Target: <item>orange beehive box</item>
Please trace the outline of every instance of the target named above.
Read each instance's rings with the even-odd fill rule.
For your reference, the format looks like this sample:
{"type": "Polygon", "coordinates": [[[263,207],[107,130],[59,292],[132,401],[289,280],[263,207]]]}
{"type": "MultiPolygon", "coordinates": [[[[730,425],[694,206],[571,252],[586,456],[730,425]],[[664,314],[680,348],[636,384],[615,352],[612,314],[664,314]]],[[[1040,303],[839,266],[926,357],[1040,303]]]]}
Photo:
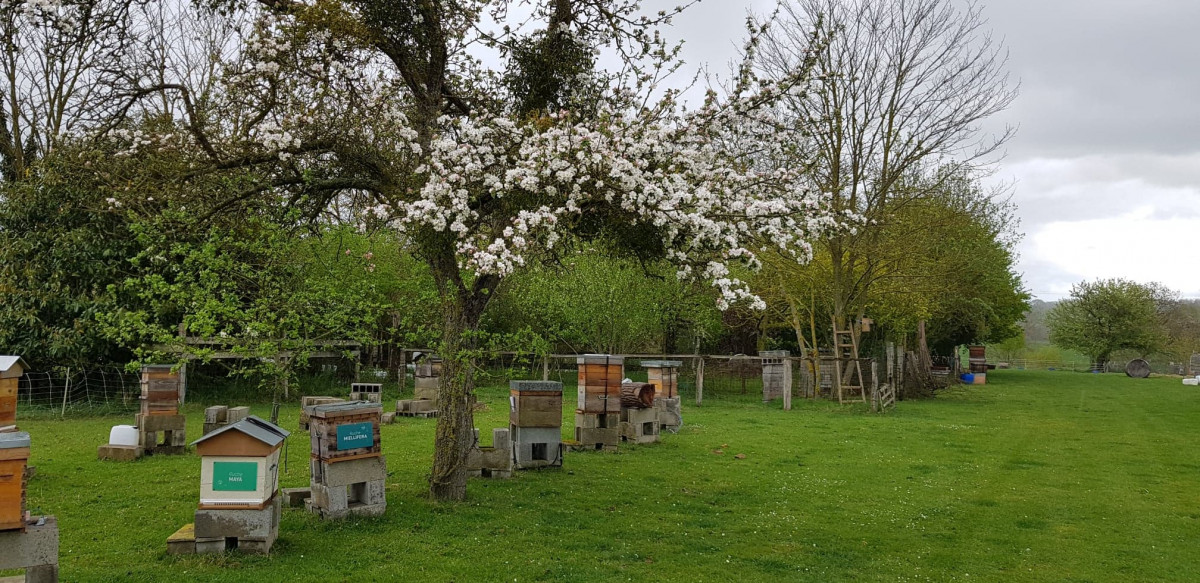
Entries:
{"type": "Polygon", "coordinates": [[[642,366],[647,369],[648,382],[656,387],[656,398],[672,398],[678,396],[678,368],[683,365],[681,361],[652,360],[640,362],[642,366]]]}
{"type": "Polygon", "coordinates": [[[25,530],[25,500],[26,494],[25,481],[25,471],[30,452],[30,438],[28,433],[22,432],[0,433],[0,530],[25,530]]]}
{"type": "Polygon", "coordinates": [[[624,366],[623,357],[600,354],[590,354],[577,357],[578,375],[578,397],[577,410],[587,414],[620,413],[620,389],[624,374],[624,366]]]}

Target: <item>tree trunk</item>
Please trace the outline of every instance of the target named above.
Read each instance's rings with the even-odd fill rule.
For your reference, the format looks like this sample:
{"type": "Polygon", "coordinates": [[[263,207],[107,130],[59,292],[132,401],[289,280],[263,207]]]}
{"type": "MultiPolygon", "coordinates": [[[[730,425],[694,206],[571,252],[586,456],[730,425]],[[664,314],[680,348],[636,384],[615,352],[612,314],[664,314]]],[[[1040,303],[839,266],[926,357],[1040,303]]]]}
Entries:
{"type": "Polygon", "coordinates": [[[466,462],[471,448],[475,445],[473,413],[475,404],[474,375],[478,344],[477,332],[482,314],[499,281],[495,275],[479,275],[470,286],[463,281],[451,245],[445,244],[431,253],[429,262],[441,297],[442,313],[442,338],[438,351],[443,360],[438,395],[438,409],[433,466],[430,475],[430,494],[437,501],[460,501],[465,499],[467,479],[466,462]]]}
{"type": "Polygon", "coordinates": [[[430,476],[430,494],[435,500],[460,501],[465,499],[467,478],[465,463],[474,442],[473,408],[475,403],[473,369],[474,361],[474,335],[479,319],[478,314],[471,315],[456,294],[445,294],[443,301],[443,336],[439,352],[443,360],[438,395],[438,412],[433,465],[430,476]]]}

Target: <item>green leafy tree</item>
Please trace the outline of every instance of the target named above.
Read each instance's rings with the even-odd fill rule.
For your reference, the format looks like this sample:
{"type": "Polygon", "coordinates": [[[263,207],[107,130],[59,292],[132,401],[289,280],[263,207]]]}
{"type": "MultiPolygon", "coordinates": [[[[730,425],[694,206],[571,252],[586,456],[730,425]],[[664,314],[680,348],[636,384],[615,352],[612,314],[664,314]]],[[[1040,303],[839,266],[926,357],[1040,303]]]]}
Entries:
{"type": "Polygon", "coordinates": [[[125,361],[130,354],[107,340],[95,321],[95,315],[113,308],[116,302],[107,287],[132,273],[128,260],[139,250],[123,214],[111,212],[106,199],[112,195],[111,187],[91,166],[110,156],[111,152],[74,146],[63,148],[28,166],[25,180],[4,182],[0,190],[0,347],[22,355],[36,366],[81,366],[125,361]]]}
{"type": "Polygon", "coordinates": [[[1099,366],[1104,366],[1115,352],[1122,350],[1132,350],[1144,356],[1162,347],[1165,341],[1164,314],[1176,300],[1173,293],[1158,284],[1142,284],[1119,278],[1080,283],[1073,286],[1069,298],[1060,302],[1047,314],[1046,322],[1049,329],[1051,342],[1062,348],[1077,350],[1088,356],[1099,366]]]}

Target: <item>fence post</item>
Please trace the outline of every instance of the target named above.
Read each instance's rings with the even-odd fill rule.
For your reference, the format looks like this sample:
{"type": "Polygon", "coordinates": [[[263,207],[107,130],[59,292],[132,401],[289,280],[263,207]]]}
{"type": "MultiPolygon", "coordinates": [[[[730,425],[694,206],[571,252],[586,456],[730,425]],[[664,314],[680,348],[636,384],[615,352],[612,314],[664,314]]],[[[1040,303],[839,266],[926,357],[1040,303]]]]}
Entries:
{"type": "Polygon", "coordinates": [[[879,393],[879,386],[877,370],[877,360],[871,359],[870,368],[872,376],[871,391],[871,407],[872,411],[878,411],[882,410],[881,401],[879,393]]]}
{"type": "Polygon", "coordinates": [[[543,360],[543,376],[542,381],[549,381],[549,355],[544,355],[543,360]]]}
{"type": "Polygon", "coordinates": [[[793,362],[791,358],[784,358],[785,375],[785,389],[783,393],[783,409],[786,411],[790,411],[792,407],[792,400],[793,380],[792,376],[793,362]]]}
{"type": "Polygon", "coordinates": [[[71,382],[70,372],[71,370],[69,366],[66,371],[66,379],[64,389],[64,394],[62,404],[62,409],[61,416],[65,417],[65,411],[67,404],[68,397],[70,388],[70,380],[71,382]]]}
{"type": "Polygon", "coordinates": [[[696,387],[696,405],[701,406],[703,398],[704,376],[704,357],[698,357],[697,369],[696,376],[697,374],[696,387]]]}

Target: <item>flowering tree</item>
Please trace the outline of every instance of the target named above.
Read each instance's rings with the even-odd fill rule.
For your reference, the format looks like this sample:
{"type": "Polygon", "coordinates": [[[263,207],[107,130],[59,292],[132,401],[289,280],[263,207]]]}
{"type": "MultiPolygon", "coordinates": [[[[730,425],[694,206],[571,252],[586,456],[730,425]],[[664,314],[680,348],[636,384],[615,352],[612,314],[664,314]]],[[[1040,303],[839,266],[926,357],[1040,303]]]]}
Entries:
{"type": "MultiPolygon", "coordinates": [[[[275,197],[310,214],[399,229],[413,252],[429,264],[441,298],[443,379],[430,491],[437,499],[463,499],[466,481],[463,463],[473,442],[473,361],[480,318],[502,279],[531,262],[544,261],[576,241],[592,241],[642,259],[666,259],[678,267],[678,277],[704,279],[719,290],[721,308],[736,302],[762,305],[729,270],[733,261],[756,267],[760,248],[769,244],[801,262],[810,256],[809,236],[835,223],[797,170],[771,165],[785,146],[773,138],[776,125],[771,104],[780,96],[803,91],[807,71],[800,69],[767,85],[755,83],[746,66],[728,98],[711,95],[698,111],[683,112],[670,92],[651,102],[656,81],[673,68],[673,48],[663,43],[655,29],[675,12],[643,17],[636,0],[557,0],[537,4],[531,18],[546,27],[531,33],[488,25],[506,21],[512,2],[476,0],[426,0],[418,2],[261,0],[258,4],[215,2],[216,9],[257,19],[240,58],[229,62],[223,92],[203,111],[190,106],[180,132],[151,135],[127,128],[119,137],[131,148],[190,148],[195,154],[183,177],[209,172],[236,172],[239,192],[210,203],[208,213],[227,211],[259,196],[275,197]],[[623,64],[618,71],[599,71],[595,65],[599,48],[609,50],[623,64]],[[473,50],[492,50],[508,63],[504,70],[489,68],[473,50]]],[[[141,87],[138,93],[171,92],[191,105],[199,101],[180,86],[167,83],[141,87]]]]}

